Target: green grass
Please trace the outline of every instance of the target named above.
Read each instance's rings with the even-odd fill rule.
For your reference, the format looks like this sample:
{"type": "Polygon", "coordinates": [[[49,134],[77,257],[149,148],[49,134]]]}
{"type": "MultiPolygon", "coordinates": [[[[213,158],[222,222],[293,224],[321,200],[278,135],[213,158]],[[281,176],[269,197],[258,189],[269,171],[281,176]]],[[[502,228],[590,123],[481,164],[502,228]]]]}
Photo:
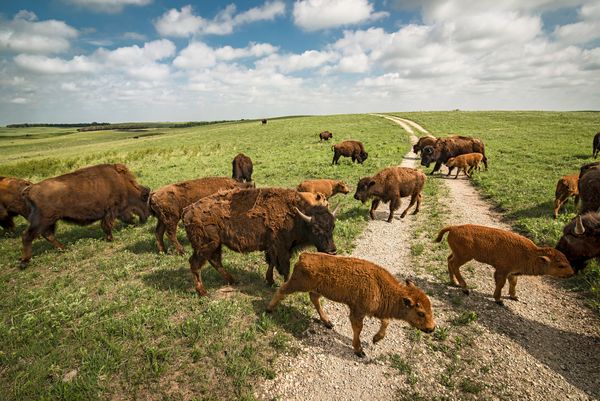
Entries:
{"type": "MultiPolygon", "coordinates": [[[[186,256],[157,255],[153,232],[154,218],[145,225],[126,227],[118,224],[112,244],[104,241],[98,224],[82,227],[59,223],[57,237],[69,246],[63,253],[55,250],[43,240],[34,241],[34,256],[29,267],[22,271],[17,268],[21,244],[17,234],[6,234],[0,241],[0,400],[57,399],[252,399],[253,382],[274,377],[273,364],[278,353],[290,350],[290,337],[300,335],[306,328],[314,311],[305,293],[287,298],[271,316],[264,313],[264,307],[275,290],[264,283],[265,263],[262,253],[243,255],[225,251],[224,266],[241,281],[234,292],[220,291],[225,284],[212,267],[205,268],[202,274],[210,297],[199,299],[193,290],[186,256]]],[[[177,181],[211,175],[231,175],[231,159],[240,151],[253,158],[256,185],[294,187],[303,179],[322,177],[344,179],[351,187],[363,176],[370,175],[384,167],[399,164],[409,147],[406,134],[396,124],[375,116],[353,116],[309,117],[270,120],[264,127],[260,122],[228,123],[177,129],[156,128],[143,133],[110,131],[76,133],[74,129],[42,128],[0,129],[0,175],[17,176],[36,181],[89,165],[108,162],[125,162],[143,184],[155,188],[177,181]],[[353,138],[364,142],[370,157],[363,166],[343,158],[339,166],[331,166],[331,143],[318,143],[318,133],[325,129],[334,132],[336,141],[353,138]]],[[[332,198],[332,205],[342,202],[334,234],[338,251],[350,253],[355,238],[366,224],[367,208],[348,195],[332,198]]],[[[25,220],[18,218],[17,233],[25,230],[25,220]]],[[[179,236],[189,253],[189,244],[182,229],[179,236]]]]}

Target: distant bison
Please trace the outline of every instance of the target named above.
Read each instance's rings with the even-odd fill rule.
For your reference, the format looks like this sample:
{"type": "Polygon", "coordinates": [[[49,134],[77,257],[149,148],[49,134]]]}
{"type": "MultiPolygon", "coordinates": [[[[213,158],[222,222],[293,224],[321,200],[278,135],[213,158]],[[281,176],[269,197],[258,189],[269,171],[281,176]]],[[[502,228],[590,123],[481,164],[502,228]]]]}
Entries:
{"type": "Polygon", "coordinates": [[[306,180],[299,184],[297,188],[298,191],[308,192],[315,193],[320,193],[324,194],[327,199],[339,193],[346,194],[350,191],[346,184],[342,180],[324,179],[313,179],[311,180],[306,180]]]}
{"type": "Polygon", "coordinates": [[[578,182],[579,178],[578,175],[568,175],[560,178],[557,183],[555,192],[554,211],[554,218],[557,219],[559,210],[562,206],[570,197],[574,197],[574,203],[576,208],[579,201],[578,182]]]}
{"type": "Polygon", "coordinates": [[[454,157],[449,158],[445,163],[449,170],[447,175],[450,176],[452,169],[456,166],[457,170],[455,178],[456,179],[462,170],[466,176],[470,178],[473,170],[477,168],[479,171],[481,160],[482,162],[483,156],[481,153],[467,153],[469,154],[464,154],[454,157]]]}
{"type": "Polygon", "coordinates": [[[429,167],[430,163],[435,162],[435,165],[430,174],[433,174],[440,169],[441,165],[447,162],[449,158],[469,153],[481,153],[483,156],[482,160],[486,169],[488,168],[484,145],[482,141],[476,138],[461,136],[451,136],[437,139],[434,145],[423,147],[421,154],[421,165],[429,167]]]}
{"type": "Polygon", "coordinates": [[[373,198],[370,211],[370,217],[374,220],[374,212],[382,200],[385,203],[390,202],[390,213],[387,222],[392,222],[394,211],[400,207],[402,197],[411,196],[410,205],[401,213],[401,218],[404,218],[410,208],[416,203],[414,214],[418,213],[422,197],[422,192],[426,178],[422,172],[411,168],[403,167],[388,167],[371,177],[365,177],[359,180],[354,197],[355,199],[365,203],[368,199],[373,198]]]}
{"type": "Polygon", "coordinates": [[[600,154],[600,132],[599,132],[594,136],[593,141],[593,157],[596,158],[598,154],[599,152],[600,154]]]}
{"type": "Polygon", "coordinates": [[[242,153],[238,153],[232,161],[232,178],[240,182],[248,182],[252,181],[253,168],[253,164],[251,158],[247,156],[242,153]]]}
{"type": "Polygon", "coordinates": [[[159,252],[165,252],[164,237],[165,230],[168,237],[178,254],[184,254],[184,249],[177,239],[177,226],[182,216],[184,208],[205,197],[214,194],[221,190],[227,190],[241,187],[246,188],[254,185],[251,183],[241,183],[230,178],[226,177],[207,177],[198,179],[185,181],[165,186],[151,193],[149,203],[151,212],[158,220],[155,232],[156,240],[159,252]]]}
{"type": "Polygon", "coordinates": [[[261,123],[264,125],[267,124],[267,120],[266,119],[262,119],[261,123]]]}
{"type": "Polygon", "coordinates": [[[0,225],[5,230],[11,230],[15,227],[13,219],[14,217],[19,215],[27,219],[29,212],[29,208],[22,194],[23,189],[33,184],[30,181],[17,178],[5,177],[0,177],[0,225]]]}
{"type": "Polygon", "coordinates": [[[563,253],[568,259],[575,271],[579,272],[585,267],[588,261],[594,258],[600,258],[600,214],[595,212],[590,212],[578,216],[563,228],[563,235],[557,244],[556,249],[563,253]]]}
{"type": "Polygon", "coordinates": [[[417,154],[422,151],[422,149],[426,146],[431,146],[436,142],[437,138],[431,135],[427,135],[418,139],[417,143],[413,145],[413,153],[417,154]]]}
{"type": "Polygon", "coordinates": [[[364,145],[359,141],[351,140],[347,140],[332,146],[332,149],[334,153],[333,157],[332,164],[338,164],[338,161],[341,156],[348,157],[352,158],[352,162],[357,162],[361,164],[368,158],[368,154],[365,150],[364,145]]]}
{"type": "Polygon", "coordinates": [[[324,131],[319,134],[320,140],[321,141],[327,141],[333,137],[333,135],[331,132],[327,131],[324,131]]]}
{"type": "Polygon", "coordinates": [[[333,238],[336,208],[332,214],[325,206],[309,206],[298,191],[292,189],[274,188],[260,188],[228,191],[206,197],[188,207],[184,213],[183,219],[187,235],[193,247],[193,254],[189,260],[197,292],[200,296],[208,294],[201,281],[200,270],[207,260],[221,275],[230,284],[237,282],[223,267],[221,257],[223,244],[235,252],[244,253],[264,250],[268,267],[266,279],[269,284],[273,284],[273,266],[287,280],[289,275],[291,254],[296,248],[311,245],[316,246],[319,251],[334,254],[336,250],[333,238]]]}
{"type": "Polygon", "coordinates": [[[99,220],[108,241],[112,240],[112,228],[115,219],[124,216],[131,216],[131,210],[139,214],[142,221],[146,220],[149,214],[148,202],[149,188],[139,185],[127,167],[122,164],[103,164],[80,169],[70,173],[44,180],[26,187],[23,192],[26,201],[30,209],[29,226],[22,238],[23,246],[21,265],[25,266],[31,258],[32,250],[32,241],[40,234],[58,249],[65,248],[55,237],[56,224],[59,219],[82,225],[87,225],[99,220]]]}
{"type": "Polygon", "coordinates": [[[583,214],[590,211],[600,211],[600,162],[594,162],[582,166],[580,170],[578,187],[580,202],[580,213],[583,214]]]}

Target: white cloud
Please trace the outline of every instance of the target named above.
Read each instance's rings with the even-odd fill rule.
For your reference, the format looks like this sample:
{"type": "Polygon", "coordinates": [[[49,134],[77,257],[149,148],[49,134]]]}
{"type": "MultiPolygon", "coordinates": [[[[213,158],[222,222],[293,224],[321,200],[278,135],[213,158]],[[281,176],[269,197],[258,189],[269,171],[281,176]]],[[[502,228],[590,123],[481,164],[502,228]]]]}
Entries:
{"type": "Polygon", "coordinates": [[[182,69],[201,69],[213,66],[219,61],[232,61],[238,59],[252,57],[261,57],[277,52],[277,47],[267,43],[252,43],[244,48],[234,48],[230,46],[226,46],[215,49],[202,42],[197,41],[191,43],[179,53],[173,62],[173,65],[182,69]]]}
{"type": "Polygon", "coordinates": [[[555,27],[554,36],[560,41],[567,44],[585,44],[595,39],[600,38],[600,3],[588,4],[582,6],[579,11],[579,16],[582,21],[555,27]]]}
{"type": "Polygon", "coordinates": [[[242,58],[251,57],[262,57],[276,52],[278,48],[270,44],[266,43],[251,43],[248,47],[244,48],[234,48],[230,46],[226,46],[216,49],[215,52],[216,57],[220,60],[229,61],[242,58]]]}
{"type": "Polygon", "coordinates": [[[122,36],[123,39],[138,41],[144,41],[146,40],[146,36],[142,34],[135,32],[125,32],[122,36]]]}
{"type": "Polygon", "coordinates": [[[15,97],[17,98],[12,98],[10,101],[10,103],[17,104],[26,104],[29,102],[28,99],[21,97],[15,97]]]}
{"type": "Polygon", "coordinates": [[[122,11],[125,6],[144,6],[150,4],[153,0],[63,0],[81,7],[82,7],[94,10],[94,11],[110,13],[117,13],[122,11]]]}
{"type": "Polygon", "coordinates": [[[301,0],[294,3],[293,15],[295,24],[305,30],[312,31],[347,25],[358,24],[379,19],[390,15],[386,12],[374,12],[372,4],[367,0],[301,0]]]}
{"type": "Polygon", "coordinates": [[[0,51],[24,52],[42,54],[58,53],[67,51],[70,47],[70,41],[74,39],[78,36],[78,31],[62,21],[53,20],[37,21],[37,16],[32,12],[22,10],[10,21],[2,21],[0,18],[0,51]]]}
{"type": "Polygon", "coordinates": [[[70,60],[66,60],[59,58],[53,58],[41,55],[18,54],[14,59],[16,64],[23,69],[44,74],[64,74],[90,72],[97,70],[98,65],[85,56],[77,56],[70,60]]]}
{"type": "Polygon", "coordinates": [[[338,57],[337,53],[324,51],[309,50],[299,54],[290,54],[282,55],[274,54],[257,62],[257,67],[265,69],[276,69],[282,72],[287,73],[316,68],[330,62],[335,61],[338,57]]]}
{"type": "Polygon", "coordinates": [[[224,35],[231,34],[237,26],[263,20],[272,20],[276,17],[284,14],[285,10],[285,4],[282,0],[265,2],[262,6],[252,8],[246,11],[236,14],[236,6],[232,3],[222,10],[211,20],[206,19],[193,13],[193,9],[191,5],[186,5],[179,10],[173,9],[166,12],[160,17],[154,21],[155,28],[160,35],[174,37],[186,37],[196,34],[205,34],[224,35]]]}

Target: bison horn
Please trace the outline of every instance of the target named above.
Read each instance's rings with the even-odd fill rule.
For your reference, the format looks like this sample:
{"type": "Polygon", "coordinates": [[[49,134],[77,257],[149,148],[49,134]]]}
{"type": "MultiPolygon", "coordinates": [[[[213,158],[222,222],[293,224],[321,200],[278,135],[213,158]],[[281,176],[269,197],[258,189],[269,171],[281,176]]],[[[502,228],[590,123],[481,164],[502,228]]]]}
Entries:
{"type": "Polygon", "coordinates": [[[336,216],[336,215],[341,205],[341,201],[340,204],[339,202],[333,211],[332,214],[335,218],[336,216]]]}
{"type": "Polygon", "coordinates": [[[585,233],[585,229],[582,223],[581,219],[581,215],[578,215],[576,218],[576,225],[574,231],[575,234],[577,235],[581,235],[585,233]]]}
{"type": "Polygon", "coordinates": [[[303,220],[309,224],[313,223],[312,222],[312,218],[313,217],[305,215],[303,212],[301,212],[296,206],[295,209],[297,213],[303,220]]]}

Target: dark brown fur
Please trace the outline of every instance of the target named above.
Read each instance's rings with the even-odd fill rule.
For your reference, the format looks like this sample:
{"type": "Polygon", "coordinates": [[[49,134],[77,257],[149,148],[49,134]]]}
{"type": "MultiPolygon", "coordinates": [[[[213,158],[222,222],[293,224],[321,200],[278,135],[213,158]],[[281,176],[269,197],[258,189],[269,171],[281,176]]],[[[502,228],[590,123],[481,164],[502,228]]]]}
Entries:
{"type": "Polygon", "coordinates": [[[107,240],[112,240],[112,229],[115,218],[125,215],[130,215],[132,210],[143,214],[144,219],[149,213],[147,202],[149,194],[149,188],[140,186],[126,166],[122,164],[103,164],[80,169],[70,173],[41,181],[26,188],[23,193],[27,203],[31,210],[29,217],[29,227],[23,235],[23,248],[21,262],[24,267],[31,258],[31,243],[40,234],[60,250],[65,247],[55,237],[55,230],[57,221],[64,220],[85,226],[101,219],[101,226],[106,235],[107,240]]]}
{"type": "Polygon", "coordinates": [[[571,197],[574,197],[575,206],[577,206],[579,200],[578,183],[579,178],[578,175],[568,175],[560,178],[557,183],[555,193],[554,210],[553,214],[555,219],[558,217],[558,213],[563,204],[571,197]]]}
{"type": "Polygon", "coordinates": [[[441,165],[447,162],[449,158],[469,153],[480,153],[484,156],[482,160],[486,169],[488,168],[487,159],[485,156],[485,146],[481,140],[473,137],[457,136],[451,136],[437,139],[434,145],[424,147],[421,152],[421,165],[429,167],[430,163],[435,162],[435,166],[430,174],[434,173],[440,169],[441,165]]]}
{"type": "Polygon", "coordinates": [[[372,339],[374,344],[385,337],[387,327],[391,318],[405,320],[414,327],[427,332],[434,332],[435,326],[430,300],[424,292],[407,279],[405,284],[401,283],[384,268],[365,260],[351,257],[333,256],[320,253],[302,253],[294,267],[291,278],[281,286],[266,308],[270,313],[286,295],[298,292],[309,292],[311,300],[326,327],[333,328],[332,323],[321,307],[320,297],[323,296],[328,299],[348,305],[350,309],[350,319],[354,333],[353,346],[355,354],[361,357],[365,356],[360,340],[360,336],[365,316],[372,316],[380,319],[381,325],[379,330],[372,339]]]}
{"type": "Polygon", "coordinates": [[[261,122],[263,125],[267,124],[267,119],[262,119],[261,122]]]}
{"type": "Polygon", "coordinates": [[[352,162],[357,162],[361,164],[368,158],[368,154],[365,150],[364,145],[359,141],[351,140],[347,140],[331,146],[334,153],[333,157],[332,164],[338,164],[338,161],[341,156],[348,157],[352,158],[352,162]]]}
{"type": "Polygon", "coordinates": [[[232,178],[240,182],[252,182],[253,164],[251,158],[247,156],[242,153],[238,153],[232,161],[232,178]]]}
{"type": "Polygon", "coordinates": [[[596,212],[600,210],[600,162],[594,162],[582,166],[580,170],[578,187],[580,202],[580,213],[583,214],[592,211],[596,212]]]}
{"type": "Polygon", "coordinates": [[[418,139],[417,143],[413,145],[413,153],[417,154],[422,151],[422,149],[426,146],[430,146],[434,145],[434,144],[437,139],[437,138],[431,135],[427,135],[418,139]]]}
{"type": "Polygon", "coordinates": [[[584,268],[588,261],[594,258],[600,258],[600,214],[595,212],[588,212],[588,213],[578,216],[563,228],[563,235],[557,244],[556,249],[563,252],[577,273],[584,268]],[[576,220],[580,219],[582,225],[585,231],[581,234],[575,234],[576,220]]]}
{"type": "Polygon", "coordinates": [[[320,140],[321,141],[327,141],[332,138],[333,138],[333,134],[331,132],[327,131],[324,131],[319,134],[320,140]]]}
{"type": "Polygon", "coordinates": [[[333,235],[335,210],[333,214],[324,206],[309,206],[297,190],[278,188],[260,188],[258,189],[232,190],[206,197],[186,208],[183,219],[187,235],[193,248],[193,254],[190,260],[196,290],[201,297],[207,293],[202,283],[200,270],[207,260],[222,276],[228,283],[234,283],[235,279],[223,268],[221,260],[221,249],[223,244],[234,251],[242,253],[257,251],[265,251],[268,267],[266,278],[268,283],[273,284],[273,266],[287,280],[289,272],[289,263],[292,252],[295,248],[314,244],[320,252],[336,253],[333,235]],[[313,219],[309,223],[306,219],[313,219]]]}
{"type": "Polygon", "coordinates": [[[158,220],[155,232],[156,240],[159,252],[165,252],[164,237],[165,230],[173,246],[174,245],[178,254],[182,254],[185,252],[183,247],[177,239],[177,226],[182,216],[184,208],[205,197],[216,193],[222,190],[227,190],[241,187],[245,188],[253,186],[253,183],[241,183],[231,178],[225,177],[206,177],[198,179],[185,181],[165,186],[151,193],[149,201],[150,208],[152,213],[158,220]]]}
{"type": "Polygon", "coordinates": [[[599,132],[594,136],[593,141],[593,157],[596,158],[598,154],[599,152],[600,154],[600,132],[599,132]]]}
{"type": "Polygon", "coordinates": [[[390,202],[390,213],[387,221],[392,222],[394,211],[400,207],[402,197],[411,196],[410,205],[401,213],[401,218],[405,217],[409,209],[416,203],[414,214],[418,213],[422,198],[422,193],[426,178],[422,172],[411,168],[401,167],[388,167],[371,177],[365,177],[359,180],[354,197],[355,199],[365,203],[368,199],[373,198],[370,211],[370,217],[374,220],[374,211],[382,200],[385,203],[390,202]]]}
{"type": "Polygon", "coordinates": [[[313,179],[311,180],[306,180],[299,184],[297,188],[298,191],[308,192],[315,193],[320,193],[324,194],[327,199],[339,193],[345,194],[349,193],[349,189],[345,183],[341,180],[323,179],[313,179]]]}
{"type": "Polygon", "coordinates": [[[447,226],[440,231],[435,241],[440,243],[445,233],[449,231],[448,242],[452,252],[448,257],[448,269],[450,280],[453,284],[462,286],[464,294],[469,294],[466,283],[460,273],[459,268],[466,263],[473,259],[479,262],[491,265],[495,269],[494,276],[496,286],[494,296],[495,302],[502,305],[501,292],[507,280],[509,281],[509,291],[510,299],[518,300],[516,293],[517,275],[551,275],[557,277],[568,277],[574,274],[573,270],[564,254],[551,247],[541,248],[537,246],[530,240],[513,232],[484,226],[467,224],[465,225],[447,226]]]}
{"type": "Polygon", "coordinates": [[[30,181],[17,178],[5,177],[0,177],[0,225],[5,230],[13,230],[15,226],[13,219],[14,217],[19,215],[27,219],[29,212],[29,208],[22,194],[23,189],[31,185],[30,181]]]}

